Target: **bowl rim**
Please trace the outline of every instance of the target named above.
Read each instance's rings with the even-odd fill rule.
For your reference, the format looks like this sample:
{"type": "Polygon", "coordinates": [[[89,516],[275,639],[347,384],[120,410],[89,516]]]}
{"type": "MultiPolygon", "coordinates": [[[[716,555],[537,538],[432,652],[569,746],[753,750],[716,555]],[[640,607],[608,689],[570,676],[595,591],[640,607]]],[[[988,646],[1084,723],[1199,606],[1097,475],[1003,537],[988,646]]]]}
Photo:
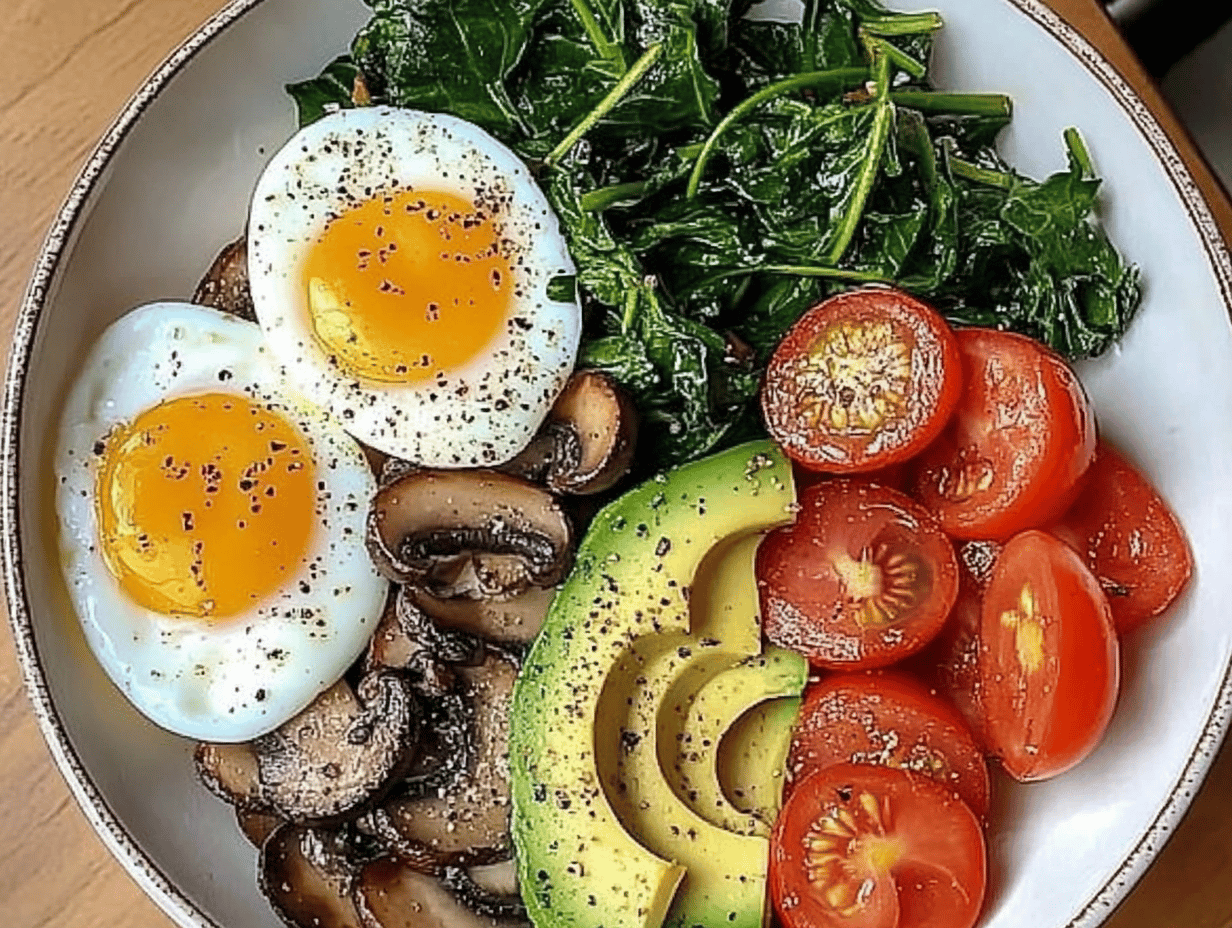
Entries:
{"type": "MultiPolygon", "coordinates": [[[[93,829],[133,879],[171,919],[186,928],[223,928],[181,891],[127,831],[87,773],[62,724],[41,665],[24,577],[18,471],[27,368],[38,336],[40,322],[75,238],[106,178],[108,166],[131,131],[165,87],[215,39],[265,0],[230,0],[177,47],[140,86],[112,122],[80,170],[42,244],[17,315],[3,386],[3,407],[0,413],[0,566],[9,619],[25,688],[42,734],[57,767],[93,829]]],[[[1161,164],[1201,240],[1226,308],[1232,316],[1232,258],[1214,217],[1186,163],[1154,114],[1113,66],[1086,38],[1041,0],[1004,0],[1026,15],[1073,56],[1101,84],[1127,116],[1161,164]]],[[[1230,661],[1194,749],[1158,814],[1116,871],[1067,924],[1066,928],[1092,928],[1102,923],[1127,896],[1179,824],[1210,769],[1232,721],[1232,665],[1230,661]]]]}

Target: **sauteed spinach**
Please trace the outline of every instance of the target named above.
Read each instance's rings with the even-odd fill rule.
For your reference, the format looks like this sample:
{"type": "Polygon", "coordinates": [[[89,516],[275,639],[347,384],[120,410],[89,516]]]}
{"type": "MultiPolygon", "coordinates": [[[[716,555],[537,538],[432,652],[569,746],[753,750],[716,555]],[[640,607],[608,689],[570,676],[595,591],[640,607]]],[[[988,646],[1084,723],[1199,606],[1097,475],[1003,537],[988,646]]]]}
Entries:
{"type": "Polygon", "coordinates": [[[891,282],[929,300],[954,323],[1003,326],[1038,338],[1072,359],[1099,355],[1125,330],[1139,300],[1138,272],[1123,261],[1094,217],[1099,182],[1077,131],[1064,135],[1069,166],[1040,183],[1021,176],[998,156],[993,140],[1010,118],[1010,100],[997,94],[954,94],[932,90],[926,69],[938,15],[890,13],[874,0],[806,0],[801,22],[765,21],[742,0],[366,0],[374,12],[347,55],[330,64],[318,78],[289,87],[305,123],[331,108],[374,102],[451,112],[485,128],[532,164],[557,211],[575,260],[587,325],[579,364],[608,370],[632,391],[644,416],[644,458],[665,467],[760,433],[755,398],[763,362],[785,330],[807,307],[832,290],[866,282],[891,282]]]}

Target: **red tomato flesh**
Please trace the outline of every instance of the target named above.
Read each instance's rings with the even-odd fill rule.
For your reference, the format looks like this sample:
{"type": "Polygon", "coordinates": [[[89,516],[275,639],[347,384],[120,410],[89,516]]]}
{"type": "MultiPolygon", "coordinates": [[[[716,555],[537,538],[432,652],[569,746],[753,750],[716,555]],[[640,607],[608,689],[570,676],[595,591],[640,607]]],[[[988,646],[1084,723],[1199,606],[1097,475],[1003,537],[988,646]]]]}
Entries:
{"type": "Polygon", "coordinates": [[[839,764],[818,770],[799,783],[783,806],[770,841],[769,888],[775,909],[786,928],[971,928],[979,917],[987,876],[986,853],[980,824],[970,809],[951,791],[931,778],[885,766],[839,764]]]}
{"type": "Polygon", "coordinates": [[[956,404],[961,390],[961,368],[955,336],[944,319],[929,306],[903,292],[886,288],[867,288],[839,294],[813,307],[786,333],[769,362],[761,396],[767,428],[789,456],[809,468],[835,473],[850,473],[874,470],[913,457],[938,435],[956,404]]]}
{"type": "Polygon", "coordinates": [[[1049,531],[1075,549],[1098,579],[1107,596],[1118,632],[1127,633],[1165,611],[1186,585],[1193,570],[1192,555],[1181,524],[1153,485],[1111,445],[1101,440],[1076,502],[1049,531]]]}
{"type": "Polygon", "coordinates": [[[898,491],[854,480],[836,479],[813,485],[800,492],[800,510],[795,524],[770,532],[759,547],[756,567],[765,634],[772,642],[805,655],[813,665],[835,669],[863,669],[886,666],[921,649],[941,628],[957,593],[958,571],[952,546],[932,516],[917,503],[898,491]]]}
{"type": "Polygon", "coordinates": [[[1094,417],[1079,380],[1062,358],[1026,336],[986,329],[963,329],[956,333],[962,358],[965,388],[948,428],[921,457],[916,470],[916,495],[937,515],[946,531],[954,538],[1004,540],[1025,528],[1040,527],[1058,517],[1074,498],[1078,482],[1093,459],[1096,440],[1094,417]]]}
{"type": "Polygon", "coordinates": [[[910,667],[932,685],[948,703],[954,707],[965,722],[976,742],[986,750],[987,740],[984,731],[986,715],[982,702],[982,690],[979,675],[980,633],[982,598],[982,586],[962,563],[957,599],[948,619],[939,634],[921,653],[911,660],[910,667]]]}
{"type": "Polygon", "coordinates": [[[983,755],[965,722],[953,706],[904,672],[875,671],[832,675],[810,685],[805,692],[788,753],[787,770],[790,787],[818,769],[841,762],[877,764],[905,769],[930,777],[952,789],[981,817],[987,813],[989,802],[989,775],[983,755]]]}
{"type": "Polygon", "coordinates": [[[1119,646],[1108,602],[1094,576],[1069,546],[1045,532],[1033,530],[1014,536],[1001,552],[984,595],[981,611],[979,673],[988,745],[1008,773],[1020,780],[1043,780],[1070,769],[1095,749],[1113,713],[1119,686],[1119,646]]]}

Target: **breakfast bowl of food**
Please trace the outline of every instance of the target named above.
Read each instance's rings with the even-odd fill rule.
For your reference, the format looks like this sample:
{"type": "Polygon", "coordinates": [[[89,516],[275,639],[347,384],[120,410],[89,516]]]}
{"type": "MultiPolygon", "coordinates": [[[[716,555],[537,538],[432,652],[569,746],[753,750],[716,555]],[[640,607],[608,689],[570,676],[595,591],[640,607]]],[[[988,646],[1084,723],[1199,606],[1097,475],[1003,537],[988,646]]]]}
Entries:
{"type": "Polygon", "coordinates": [[[193,36],[137,93],[86,165],[45,244],[18,322],[5,391],[4,567],[10,614],[30,697],[57,766],[109,849],[173,920],[185,926],[831,926],[1095,926],[1125,897],[1187,809],[1228,727],[1232,641],[1224,627],[1232,392],[1231,259],[1185,165],[1150,112],[1090,44],[1034,0],[892,4],[845,0],[758,4],[236,0],[193,36]]]}

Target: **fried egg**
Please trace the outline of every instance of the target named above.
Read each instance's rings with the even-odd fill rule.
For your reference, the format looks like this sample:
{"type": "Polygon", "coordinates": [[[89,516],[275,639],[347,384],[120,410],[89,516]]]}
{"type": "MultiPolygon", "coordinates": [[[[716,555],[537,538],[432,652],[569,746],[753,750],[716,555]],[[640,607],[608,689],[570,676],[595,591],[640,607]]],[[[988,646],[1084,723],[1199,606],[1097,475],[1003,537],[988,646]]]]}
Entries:
{"type": "Polygon", "coordinates": [[[55,462],[61,564],[72,601],[92,650],[111,679],[138,709],[158,725],[190,738],[240,742],[269,731],[291,717],[340,677],[363,649],[382,610],[388,584],[376,573],[364,547],[365,517],[376,482],[358,445],[328,414],[307,402],[278,375],[256,325],[205,307],[160,302],[136,309],[108,327],[89,354],[65,403],[55,462]]]}
{"type": "Polygon", "coordinates": [[[555,216],[522,160],[478,127],[452,116],[385,107],[340,110],[299,131],[271,160],[257,183],[249,219],[249,273],[255,309],[272,351],[307,397],[330,409],[357,438],[388,454],[430,466],[458,467],[500,464],[522,450],[539,426],[573,367],[582,320],[577,300],[562,302],[549,295],[550,281],[575,272],[555,216]]]}

